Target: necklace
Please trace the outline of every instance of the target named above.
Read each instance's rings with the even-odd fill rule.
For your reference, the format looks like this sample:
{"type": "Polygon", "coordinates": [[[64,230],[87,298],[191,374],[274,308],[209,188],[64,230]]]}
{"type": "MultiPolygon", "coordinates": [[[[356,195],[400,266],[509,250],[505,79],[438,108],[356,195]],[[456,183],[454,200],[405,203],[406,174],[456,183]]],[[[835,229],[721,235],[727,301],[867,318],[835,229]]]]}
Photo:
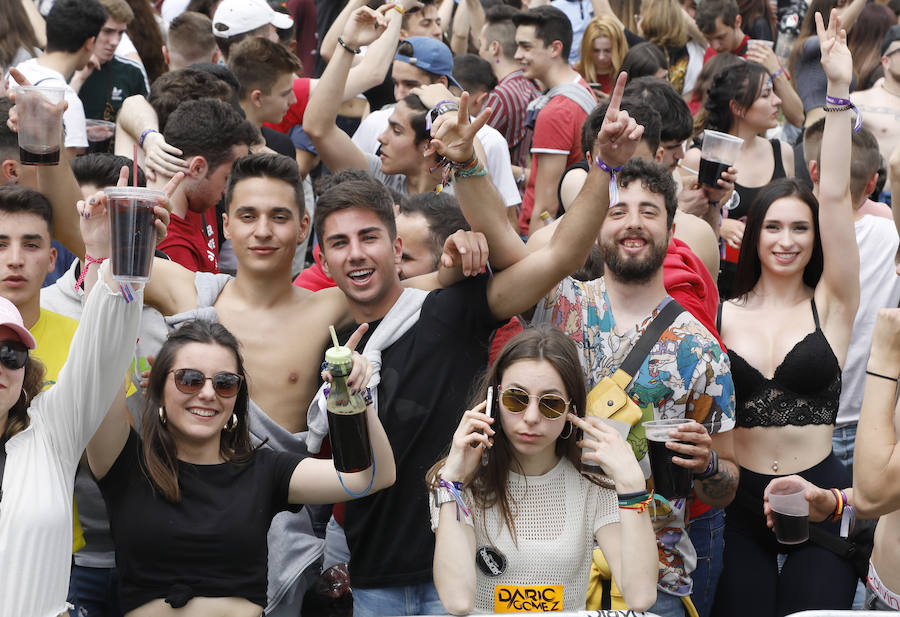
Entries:
{"type": "Polygon", "coordinates": [[[900,98],[900,93],[894,92],[890,90],[886,87],[885,82],[882,82],[881,87],[884,91],[893,96],[900,98]]]}

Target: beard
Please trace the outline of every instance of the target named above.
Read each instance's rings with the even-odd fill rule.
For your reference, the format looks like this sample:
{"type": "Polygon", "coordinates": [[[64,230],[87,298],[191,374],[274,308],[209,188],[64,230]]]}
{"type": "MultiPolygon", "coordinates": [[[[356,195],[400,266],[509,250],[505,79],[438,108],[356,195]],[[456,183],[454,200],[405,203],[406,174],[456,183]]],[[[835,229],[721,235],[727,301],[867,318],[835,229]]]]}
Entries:
{"type": "Polygon", "coordinates": [[[668,242],[658,243],[654,242],[652,238],[646,238],[648,250],[643,256],[623,254],[617,241],[600,243],[599,248],[608,273],[621,282],[625,283],[640,284],[647,283],[659,270],[662,266],[667,252],[668,242]]]}

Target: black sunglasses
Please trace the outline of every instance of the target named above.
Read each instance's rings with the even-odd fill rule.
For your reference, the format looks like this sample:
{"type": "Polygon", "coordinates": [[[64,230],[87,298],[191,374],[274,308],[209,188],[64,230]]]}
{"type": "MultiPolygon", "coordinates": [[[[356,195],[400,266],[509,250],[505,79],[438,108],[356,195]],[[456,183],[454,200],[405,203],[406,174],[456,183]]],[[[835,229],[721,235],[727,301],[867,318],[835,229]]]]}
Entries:
{"type": "Polygon", "coordinates": [[[28,358],[28,347],[19,341],[8,340],[0,341],[0,364],[11,370],[17,370],[23,368],[27,362],[28,358]]]}
{"type": "Polygon", "coordinates": [[[199,370],[186,368],[168,371],[174,375],[174,382],[177,389],[181,392],[187,394],[194,394],[200,391],[207,380],[211,380],[213,388],[216,394],[224,398],[230,398],[236,396],[243,380],[242,376],[229,372],[221,372],[209,377],[199,370]]]}

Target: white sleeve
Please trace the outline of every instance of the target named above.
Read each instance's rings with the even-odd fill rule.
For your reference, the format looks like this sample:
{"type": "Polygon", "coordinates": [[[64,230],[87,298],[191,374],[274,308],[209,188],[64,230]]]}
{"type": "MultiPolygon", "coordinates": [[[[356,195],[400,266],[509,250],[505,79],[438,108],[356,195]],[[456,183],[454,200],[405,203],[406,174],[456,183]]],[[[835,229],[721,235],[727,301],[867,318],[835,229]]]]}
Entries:
{"type": "Polygon", "coordinates": [[[68,108],[64,113],[63,117],[65,128],[65,147],[88,147],[88,142],[86,132],[86,125],[85,114],[82,102],[76,93],[70,88],[66,88],[65,98],[68,104],[68,108]]]}
{"type": "Polygon", "coordinates": [[[501,195],[506,206],[513,206],[519,204],[522,200],[512,172],[508,143],[501,133],[492,127],[486,125],[478,131],[477,136],[481,142],[487,158],[486,165],[495,186],[501,195]]]}
{"type": "MultiPolygon", "coordinates": [[[[67,360],[60,371],[55,385],[35,398],[28,412],[44,426],[55,450],[63,461],[76,462],[101,423],[124,381],[135,347],[143,302],[143,290],[135,290],[133,300],[127,304],[119,291],[110,289],[101,279],[95,286],[85,303],[81,319],[71,343],[67,360]]],[[[101,265],[101,273],[106,269],[108,262],[101,265]]]]}

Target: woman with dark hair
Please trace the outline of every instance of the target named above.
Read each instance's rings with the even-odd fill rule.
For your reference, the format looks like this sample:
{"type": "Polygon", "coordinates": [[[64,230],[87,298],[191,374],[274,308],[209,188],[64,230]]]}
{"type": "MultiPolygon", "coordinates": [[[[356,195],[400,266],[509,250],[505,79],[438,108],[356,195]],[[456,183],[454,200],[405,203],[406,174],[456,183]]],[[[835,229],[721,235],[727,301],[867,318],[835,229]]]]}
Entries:
{"type": "MultiPolygon", "coordinates": [[[[852,483],[848,472],[832,452],[832,435],[839,404],[842,362],[846,356],[859,297],[859,256],[856,247],[850,192],[850,107],[828,107],[821,149],[819,199],[795,180],[779,180],[762,189],[751,207],[743,237],[735,287],[736,298],[721,306],[719,329],[730,355],[736,402],[735,452],[741,469],[737,496],[726,512],[724,567],[719,583],[714,614],[731,616],[784,615],[810,609],[849,609],[857,582],[851,563],[812,541],[790,546],[778,543],[766,524],[762,499],[771,480],[796,473],[817,486],[844,489],[852,483]],[[779,569],[778,554],[787,554],[787,561],[779,569]]],[[[839,31],[839,19],[833,14],[827,33],[818,16],[823,68],[828,78],[828,95],[847,99],[853,66],[844,31],[839,31]]],[[[839,533],[840,523],[820,523],[820,533],[839,533]]]]}
{"type": "MultiPolygon", "coordinates": [[[[763,186],[774,180],[794,176],[793,153],[789,145],[776,139],[767,140],[759,135],[776,126],[781,100],[773,91],[772,79],[762,65],[752,62],[745,62],[723,68],[713,77],[705,105],[706,117],[702,127],[739,137],[744,140],[739,153],[732,165],[737,171],[735,189],[740,199],[739,204],[721,221],[720,236],[726,246],[725,257],[722,261],[718,282],[720,296],[725,299],[733,297],[732,287],[738,254],[744,230],[744,220],[754,199],[763,186]]],[[[684,167],[695,170],[699,169],[701,154],[700,148],[693,148],[687,152],[683,161],[684,167]]]]}
{"type": "Polygon", "coordinates": [[[647,610],[656,600],[658,557],[655,538],[645,504],[649,499],[643,474],[631,448],[617,431],[599,419],[582,417],[587,395],[576,346],[564,333],[548,325],[524,330],[509,341],[488,370],[470,410],[465,413],[453,437],[448,456],[429,470],[426,480],[432,490],[432,526],[435,531],[434,580],[442,603],[450,613],[502,612],[502,600],[495,600],[495,585],[561,586],[532,610],[575,610],[585,607],[594,541],[602,550],[629,608],[647,610]],[[614,482],[616,494],[579,473],[582,461],[600,466],[614,482]],[[577,440],[577,430],[584,430],[584,440],[577,440]]]}
{"type": "MultiPolygon", "coordinates": [[[[267,603],[267,534],[272,518],[283,510],[297,510],[302,503],[337,503],[390,485],[395,477],[393,452],[370,400],[365,415],[373,447],[373,468],[355,473],[336,474],[332,459],[305,458],[252,445],[248,425],[248,384],[237,340],[222,324],[198,320],[184,325],[170,334],[151,369],[147,392],[147,405],[138,432],[129,425],[126,411],[111,412],[88,447],[88,460],[107,504],[120,579],[120,598],[123,611],[130,617],[180,615],[184,606],[194,615],[258,617],[267,603]]],[[[354,352],[354,367],[347,380],[350,387],[360,389],[370,376],[371,366],[354,352]]],[[[347,344],[352,349],[367,329],[362,325],[347,344]]]]}
{"type": "Polygon", "coordinates": [[[669,66],[664,53],[657,45],[649,42],[644,42],[631,47],[626,54],[618,73],[625,72],[631,80],[647,76],[667,80],[669,66]]]}
{"type": "Polygon", "coordinates": [[[738,0],[738,6],[741,17],[742,30],[753,39],[771,41],[775,42],[777,34],[776,19],[771,3],[767,0],[738,0]]]}
{"type": "MultiPolygon", "coordinates": [[[[107,265],[89,267],[85,282],[85,303],[82,316],[55,384],[42,393],[44,366],[29,354],[36,344],[16,307],[8,300],[0,297],[0,582],[0,615],[45,616],[65,614],[73,537],[73,491],[76,469],[85,447],[101,423],[121,387],[133,353],[141,313],[142,291],[135,288],[133,301],[127,302],[109,276],[107,265]],[[103,281],[97,283],[98,269],[103,281]]],[[[20,208],[23,212],[52,209],[44,196],[31,189],[15,186],[0,187],[0,198],[6,210],[20,208]]],[[[102,193],[91,198],[91,207],[80,201],[77,206],[83,217],[95,211],[93,204],[103,200],[102,193]]],[[[166,218],[166,209],[158,205],[156,215],[166,218]]],[[[30,250],[24,241],[19,251],[30,250]]]]}

